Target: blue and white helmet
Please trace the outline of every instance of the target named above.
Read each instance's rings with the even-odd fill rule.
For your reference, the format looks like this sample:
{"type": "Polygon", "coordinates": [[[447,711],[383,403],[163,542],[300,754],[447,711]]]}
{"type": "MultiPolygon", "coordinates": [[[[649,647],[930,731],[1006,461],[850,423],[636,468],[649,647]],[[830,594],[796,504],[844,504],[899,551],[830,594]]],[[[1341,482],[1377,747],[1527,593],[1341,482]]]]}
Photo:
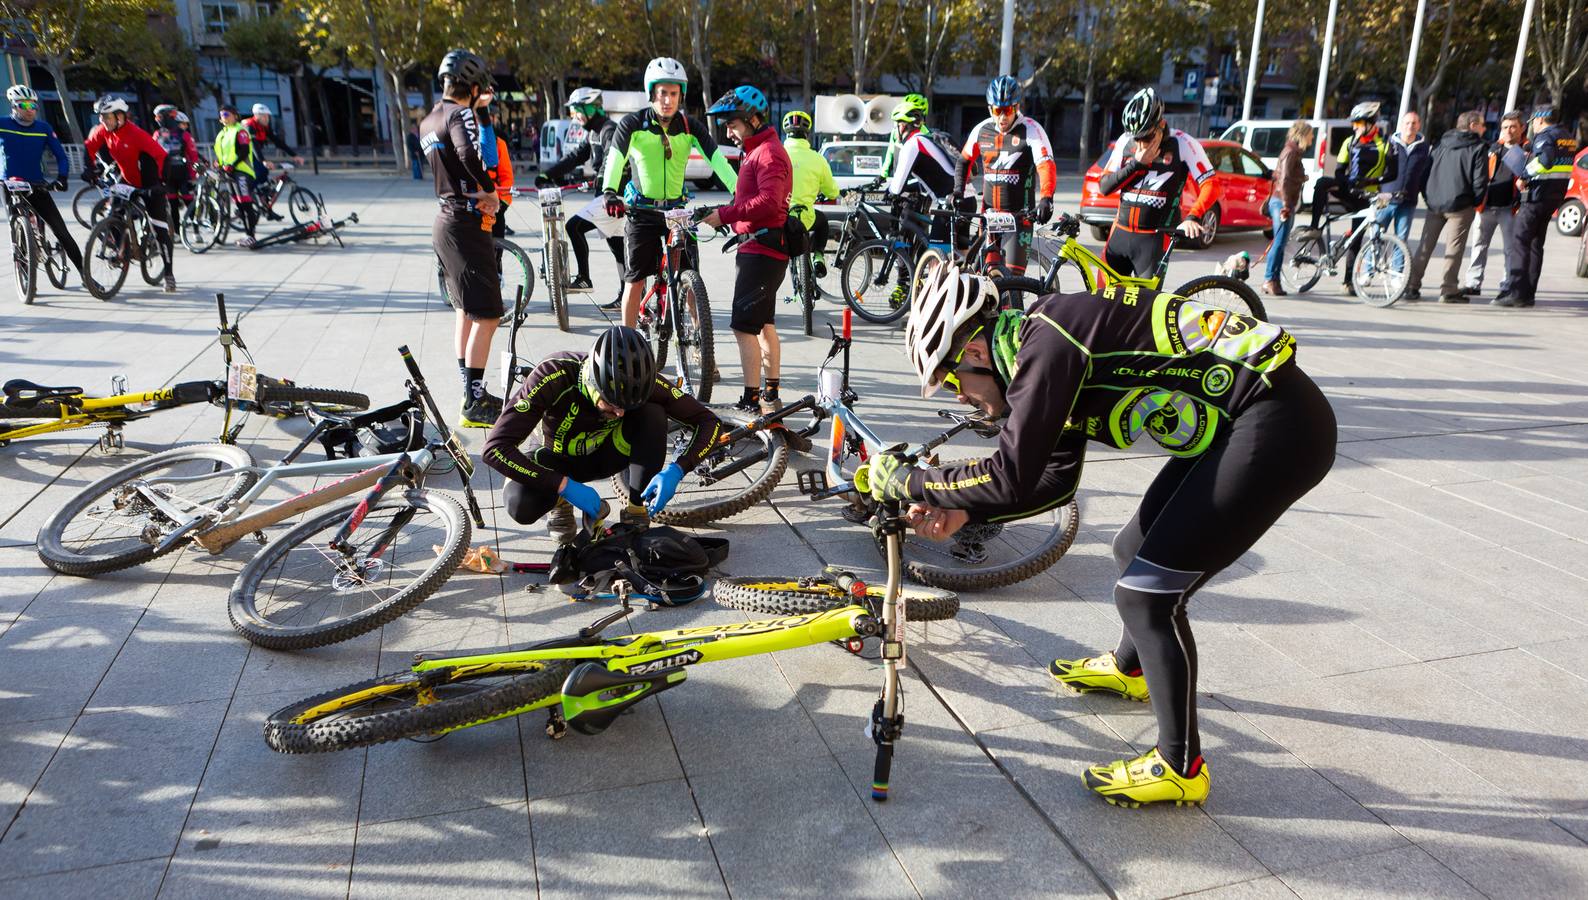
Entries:
{"type": "Polygon", "coordinates": [[[1002,75],[992,80],[987,88],[986,95],[987,105],[991,107],[1005,107],[1018,105],[1022,99],[1022,91],[1018,81],[1010,75],[1002,75]]]}

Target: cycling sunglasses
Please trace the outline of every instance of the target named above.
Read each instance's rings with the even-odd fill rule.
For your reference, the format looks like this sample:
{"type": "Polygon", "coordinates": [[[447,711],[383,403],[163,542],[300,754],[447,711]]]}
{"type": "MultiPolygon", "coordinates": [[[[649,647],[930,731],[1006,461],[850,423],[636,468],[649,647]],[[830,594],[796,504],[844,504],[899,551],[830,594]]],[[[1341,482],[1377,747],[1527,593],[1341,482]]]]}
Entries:
{"type": "Polygon", "coordinates": [[[23,110],[37,110],[39,107],[39,103],[35,101],[17,101],[12,104],[14,109],[23,110]]]}
{"type": "Polygon", "coordinates": [[[1007,106],[988,106],[992,113],[999,116],[1016,113],[1019,109],[1018,105],[1009,105],[1007,106]]]}
{"type": "Polygon", "coordinates": [[[973,340],[984,330],[985,326],[980,326],[968,336],[948,367],[948,371],[939,382],[940,386],[946,387],[957,396],[963,392],[957,374],[962,367],[970,374],[979,374],[990,375],[994,374],[993,370],[982,366],[965,366],[961,363],[969,343],[973,340]]]}

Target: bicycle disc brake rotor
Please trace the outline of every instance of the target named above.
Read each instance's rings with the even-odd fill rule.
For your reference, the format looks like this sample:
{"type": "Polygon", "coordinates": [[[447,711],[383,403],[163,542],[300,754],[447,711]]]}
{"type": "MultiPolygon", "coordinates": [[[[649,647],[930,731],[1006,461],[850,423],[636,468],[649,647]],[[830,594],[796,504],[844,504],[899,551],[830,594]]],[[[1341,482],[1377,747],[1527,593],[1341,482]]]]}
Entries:
{"type": "Polygon", "coordinates": [[[338,594],[349,594],[359,592],[373,583],[379,581],[387,565],[383,558],[364,558],[354,562],[340,561],[331,579],[331,589],[338,594]]]}

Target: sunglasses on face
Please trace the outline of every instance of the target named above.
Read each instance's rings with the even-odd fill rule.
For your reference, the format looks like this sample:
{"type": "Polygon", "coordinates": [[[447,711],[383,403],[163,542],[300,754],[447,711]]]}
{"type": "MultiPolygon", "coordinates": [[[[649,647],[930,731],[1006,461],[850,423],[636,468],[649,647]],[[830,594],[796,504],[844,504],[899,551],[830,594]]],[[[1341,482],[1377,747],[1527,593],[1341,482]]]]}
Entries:
{"type": "Polygon", "coordinates": [[[959,351],[947,366],[948,370],[941,380],[941,384],[957,395],[962,394],[962,387],[956,371],[962,366],[963,358],[969,343],[983,331],[983,327],[979,327],[966,338],[959,351]]]}
{"type": "Polygon", "coordinates": [[[990,106],[989,108],[995,116],[999,116],[1010,115],[1016,113],[1020,107],[1014,105],[1007,106],[990,106]]]}
{"type": "Polygon", "coordinates": [[[13,104],[14,108],[18,110],[37,110],[39,105],[36,101],[18,101],[13,104]]]}

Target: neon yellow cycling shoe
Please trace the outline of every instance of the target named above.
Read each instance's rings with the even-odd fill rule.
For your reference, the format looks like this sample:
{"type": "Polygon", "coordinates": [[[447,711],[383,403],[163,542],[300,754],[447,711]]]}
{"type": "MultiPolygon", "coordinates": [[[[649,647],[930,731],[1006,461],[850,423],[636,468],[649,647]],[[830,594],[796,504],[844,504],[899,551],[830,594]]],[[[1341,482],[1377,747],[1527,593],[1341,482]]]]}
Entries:
{"type": "Polygon", "coordinates": [[[1114,655],[1111,651],[1100,656],[1074,660],[1055,659],[1050,666],[1050,673],[1055,680],[1078,692],[1108,692],[1137,702],[1147,702],[1149,698],[1148,686],[1144,676],[1127,674],[1119,669],[1114,655]]]}
{"type": "Polygon", "coordinates": [[[1194,764],[1194,774],[1188,777],[1182,776],[1173,770],[1155,747],[1147,753],[1132,760],[1117,760],[1107,764],[1092,767],[1083,774],[1083,782],[1112,805],[1134,808],[1150,803],[1173,802],[1176,806],[1201,805],[1207,799],[1210,788],[1209,766],[1199,757],[1194,764]]]}

